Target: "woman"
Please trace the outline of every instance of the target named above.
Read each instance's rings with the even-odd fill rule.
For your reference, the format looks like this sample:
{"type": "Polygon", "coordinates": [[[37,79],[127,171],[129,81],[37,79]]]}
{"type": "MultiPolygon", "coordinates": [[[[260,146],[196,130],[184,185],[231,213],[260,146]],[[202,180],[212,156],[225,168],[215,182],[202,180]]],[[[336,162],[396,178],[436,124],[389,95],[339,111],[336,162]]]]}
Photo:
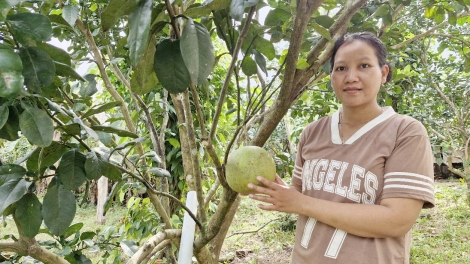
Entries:
{"type": "Polygon", "coordinates": [[[252,199],[264,202],[258,208],[298,214],[295,244],[291,263],[297,264],[308,263],[358,263],[362,264],[409,263],[411,229],[422,208],[434,207],[432,151],[426,131],[422,124],[410,117],[397,114],[391,107],[380,107],[376,100],[381,85],[391,80],[391,67],[386,61],[386,48],[378,38],[369,33],[355,33],[340,38],[335,44],[331,61],[331,84],[343,107],[331,116],[325,117],[308,125],[301,134],[291,188],[278,177],[274,183],[259,177],[265,188],[249,184],[249,188],[260,194],[250,195],[252,199]]]}

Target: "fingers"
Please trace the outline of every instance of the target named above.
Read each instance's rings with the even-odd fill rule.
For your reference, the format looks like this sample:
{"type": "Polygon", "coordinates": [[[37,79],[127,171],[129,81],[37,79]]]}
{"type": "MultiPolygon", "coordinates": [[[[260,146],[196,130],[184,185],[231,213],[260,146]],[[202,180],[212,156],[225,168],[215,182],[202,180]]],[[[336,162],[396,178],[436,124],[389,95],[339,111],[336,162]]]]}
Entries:
{"type": "Polygon", "coordinates": [[[250,183],[248,184],[248,188],[249,188],[255,192],[256,193],[263,194],[267,194],[267,189],[263,187],[250,183]]]}
{"type": "Polygon", "coordinates": [[[279,177],[280,176],[276,174],[275,182],[280,185],[287,186],[287,184],[279,177]]]}

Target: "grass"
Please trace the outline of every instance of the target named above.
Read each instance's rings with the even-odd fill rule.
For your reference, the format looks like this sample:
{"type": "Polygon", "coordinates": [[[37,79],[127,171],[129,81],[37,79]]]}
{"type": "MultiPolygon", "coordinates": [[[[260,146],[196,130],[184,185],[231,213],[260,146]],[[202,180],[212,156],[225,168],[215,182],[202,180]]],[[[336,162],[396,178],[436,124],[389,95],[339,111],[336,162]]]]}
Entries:
{"type": "MultiPolygon", "coordinates": [[[[441,263],[448,264],[470,263],[470,228],[468,224],[470,217],[470,208],[466,202],[465,196],[466,192],[466,185],[456,180],[437,181],[435,187],[436,207],[432,209],[423,209],[413,228],[411,255],[411,264],[441,263]]],[[[256,207],[257,202],[243,196],[239,209],[227,235],[225,242],[222,248],[221,258],[225,259],[225,263],[235,264],[240,263],[254,264],[273,263],[289,263],[290,255],[294,241],[296,216],[275,212],[262,211],[256,207]]],[[[74,223],[83,222],[85,227],[80,231],[95,231],[104,229],[106,225],[95,224],[95,209],[92,205],[76,209],[77,213],[74,223]]],[[[118,226],[127,209],[123,207],[112,207],[107,215],[107,225],[118,226]]],[[[3,237],[8,234],[17,234],[16,229],[11,219],[6,219],[7,226],[0,225],[0,242],[4,242],[3,237]]],[[[97,256],[89,255],[93,263],[97,263],[100,258],[97,256]]],[[[37,239],[52,239],[48,236],[41,235],[37,239]]]]}
{"type": "Polygon", "coordinates": [[[411,263],[419,264],[424,263],[447,263],[451,264],[464,263],[470,263],[470,227],[468,224],[470,217],[470,208],[466,200],[466,185],[458,181],[444,181],[436,183],[435,188],[436,208],[423,210],[421,214],[413,228],[411,255],[411,263]]]}

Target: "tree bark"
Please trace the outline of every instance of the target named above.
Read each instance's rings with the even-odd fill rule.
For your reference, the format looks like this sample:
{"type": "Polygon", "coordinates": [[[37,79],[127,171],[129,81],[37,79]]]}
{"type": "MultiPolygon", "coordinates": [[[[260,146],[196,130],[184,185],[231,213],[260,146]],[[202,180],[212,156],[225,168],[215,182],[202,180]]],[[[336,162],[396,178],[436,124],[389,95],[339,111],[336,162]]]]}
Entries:
{"type": "Polygon", "coordinates": [[[224,221],[219,232],[218,233],[210,243],[208,247],[209,247],[209,251],[213,253],[212,254],[213,258],[217,260],[219,259],[223,243],[225,239],[228,232],[230,226],[236,213],[241,201],[241,197],[237,195],[237,197],[226,216],[224,221]]]}
{"type": "Polygon", "coordinates": [[[161,244],[166,240],[172,240],[181,237],[181,229],[167,229],[160,232],[151,238],[142,246],[139,249],[127,262],[127,264],[138,264],[143,263],[142,261],[148,257],[154,250],[154,249],[160,245],[165,245],[161,244]]]}
{"type": "Polygon", "coordinates": [[[28,255],[35,259],[40,261],[46,264],[69,264],[69,262],[57,255],[41,247],[34,238],[29,238],[25,237],[20,234],[20,237],[18,241],[9,243],[0,243],[0,252],[13,252],[17,253],[21,255],[28,255]]]}

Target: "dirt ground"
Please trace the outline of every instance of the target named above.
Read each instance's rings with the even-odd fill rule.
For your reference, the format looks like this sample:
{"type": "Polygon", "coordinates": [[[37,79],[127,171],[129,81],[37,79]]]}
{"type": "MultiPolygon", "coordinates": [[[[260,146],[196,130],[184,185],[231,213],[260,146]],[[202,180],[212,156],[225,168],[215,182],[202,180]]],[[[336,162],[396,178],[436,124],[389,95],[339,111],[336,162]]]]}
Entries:
{"type": "Polygon", "coordinates": [[[225,263],[236,264],[277,264],[288,263],[291,255],[292,248],[286,248],[278,252],[255,253],[251,251],[240,250],[244,253],[242,253],[237,256],[236,252],[235,255],[231,254],[231,259],[226,261],[225,263]]]}

